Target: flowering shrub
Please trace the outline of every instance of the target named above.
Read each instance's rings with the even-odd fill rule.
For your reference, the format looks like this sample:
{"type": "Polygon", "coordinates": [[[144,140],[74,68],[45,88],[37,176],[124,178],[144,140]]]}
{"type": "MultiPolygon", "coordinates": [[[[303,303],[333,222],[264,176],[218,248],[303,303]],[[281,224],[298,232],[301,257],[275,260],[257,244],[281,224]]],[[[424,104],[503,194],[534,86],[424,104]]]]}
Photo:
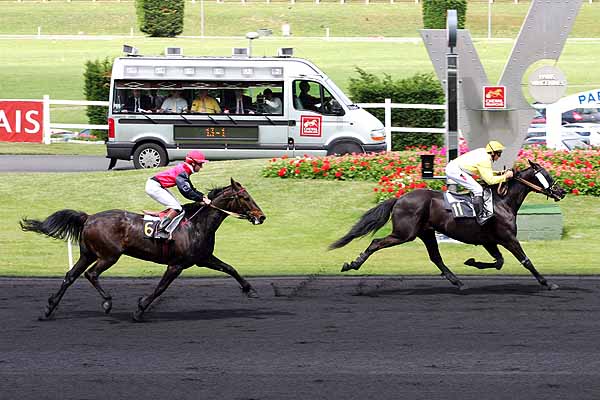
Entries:
{"type": "MultiPolygon", "coordinates": [[[[438,190],[446,190],[444,180],[422,180],[421,175],[420,154],[434,154],[434,175],[439,176],[445,175],[446,149],[434,146],[429,148],[422,147],[408,149],[402,152],[355,154],[341,156],[313,157],[307,156],[292,158],[284,157],[271,159],[263,171],[263,176],[291,179],[363,180],[377,182],[377,186],[373,188],[378,202],[394,197],[399,197],[417,188],[428,188],[438,190]]],[[[600,196],[600,149],[588,150],[579,150],[570,152],[549,150],[543,147],[520,149],[515,166],[523,169],[528,167],[527,159],[540,163],[554,177],[557,182],[571,193],[577,195],[582,194],[600,196]]],[[[464,144],[458,148],[461,154],[468,150],[464,144]]]]}
{"type": "Polygon", "coordinates": [[[520,150],[515,166],[523,169],[529,166],[527,160],[529,159],[538,163],[543,167],[554,177],[555,181],[569,192],[576,195],[587,195],[600,196],[600,148],[596,148],[589,150],[575,150],[570,152],[553,150],[537,146],[520,150]]]}

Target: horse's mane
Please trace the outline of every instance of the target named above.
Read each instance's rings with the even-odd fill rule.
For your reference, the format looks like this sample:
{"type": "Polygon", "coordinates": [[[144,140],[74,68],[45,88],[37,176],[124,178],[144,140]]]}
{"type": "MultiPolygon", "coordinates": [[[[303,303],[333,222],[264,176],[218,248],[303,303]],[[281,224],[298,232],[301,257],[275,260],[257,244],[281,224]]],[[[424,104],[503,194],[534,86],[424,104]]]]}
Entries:
{"type": "MultiPolygon", "coordinates": [[[[196,212],[201,207],[203,207],[203,204],[198,202],[192,202],[183,205],[183,208],[187,215],[189,216],[196,212]]],[[[224,190],[228,188],[228,186],[224,186],[226,187],[218,187],[211,189],[207,195],[209,199],[213,200],[221,194],[224,190]]]]}

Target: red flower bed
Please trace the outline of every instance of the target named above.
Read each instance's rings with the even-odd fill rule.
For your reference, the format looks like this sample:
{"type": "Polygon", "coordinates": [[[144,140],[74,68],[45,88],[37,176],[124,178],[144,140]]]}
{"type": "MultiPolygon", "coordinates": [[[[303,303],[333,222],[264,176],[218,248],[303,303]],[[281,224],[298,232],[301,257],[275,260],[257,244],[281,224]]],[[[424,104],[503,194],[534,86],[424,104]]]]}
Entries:
{"type": "MultiPolygon", "coordinates": [[[[369,154],[355,154],[342,156],[314,157],[305,156],[296,158],[283,157],[271,159],[263,171],[263,176],[291,179],[363,180],[377,182],[377,186],[373,188],[378,202],[393,197],[399,197],[417,188],[427,188],[446,191],[444,180],[421,180],[420,154],[434,154],[434,174],[440,176],[445,174],[446,153],[444,148],[431,147],[427,149],[421,148],[400,152],[369,154]]],[[[561,185],[573,194],[580,194],[600,196],[600,149],[571,151],[571,152],[550,150],[542,147],[522,149],[514,166],[524,169],[528,166],[527,159],[540,163],[556,180],[561,185]]],[[[466,147],[462,146],[459,150],[461,154],[466,151],[466,147]]]]}

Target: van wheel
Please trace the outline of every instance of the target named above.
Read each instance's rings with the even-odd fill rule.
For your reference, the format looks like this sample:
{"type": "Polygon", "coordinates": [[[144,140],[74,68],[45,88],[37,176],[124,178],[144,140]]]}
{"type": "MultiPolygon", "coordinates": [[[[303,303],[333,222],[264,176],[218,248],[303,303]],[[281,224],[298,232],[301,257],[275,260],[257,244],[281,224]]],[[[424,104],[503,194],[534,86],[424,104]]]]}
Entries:
{"type": "Polygon", "coordinates": [[[165,166],[168,164],[168,161],[166,152],[162,146],[152,143],[147,143],[139,146],[135,151],[133,157],[133,162],[136,169],[153,168],[165,166]]]}
{"type": "Polygon", "coordinates": [[[328,150],[328,155],[341,155],[355,153],[364,153],[362,147],[356,143],[352,142],[337,142],[333,147],[328,150]]]}

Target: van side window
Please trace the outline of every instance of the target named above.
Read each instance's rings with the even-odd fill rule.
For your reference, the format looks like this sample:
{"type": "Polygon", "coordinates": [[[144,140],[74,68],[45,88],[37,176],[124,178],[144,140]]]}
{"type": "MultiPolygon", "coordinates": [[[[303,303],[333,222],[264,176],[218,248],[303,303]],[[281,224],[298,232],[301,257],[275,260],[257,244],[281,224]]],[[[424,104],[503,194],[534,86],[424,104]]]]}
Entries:
{"type": "Polygon", "coordinates": [[[344,113],[339,103],[327,89],[317,82],[305,80],[296,80],[293,84],[293,90],[294,108],[298,110],[306,110],[316,112],[325,115],[343,115],[344,113]]]}
{"type": "Polygon", "coordinates": [[[115,82],[112,107],[113,113],[126,113],[130,114],[153,113],[177,114],[181,113],[198,114],[244,114],[283,115],[285,101],[283,81],[239,80],[233,81],[186,81],[182,80],[166,81],[132,80],[120,80],[115,82]]]}

